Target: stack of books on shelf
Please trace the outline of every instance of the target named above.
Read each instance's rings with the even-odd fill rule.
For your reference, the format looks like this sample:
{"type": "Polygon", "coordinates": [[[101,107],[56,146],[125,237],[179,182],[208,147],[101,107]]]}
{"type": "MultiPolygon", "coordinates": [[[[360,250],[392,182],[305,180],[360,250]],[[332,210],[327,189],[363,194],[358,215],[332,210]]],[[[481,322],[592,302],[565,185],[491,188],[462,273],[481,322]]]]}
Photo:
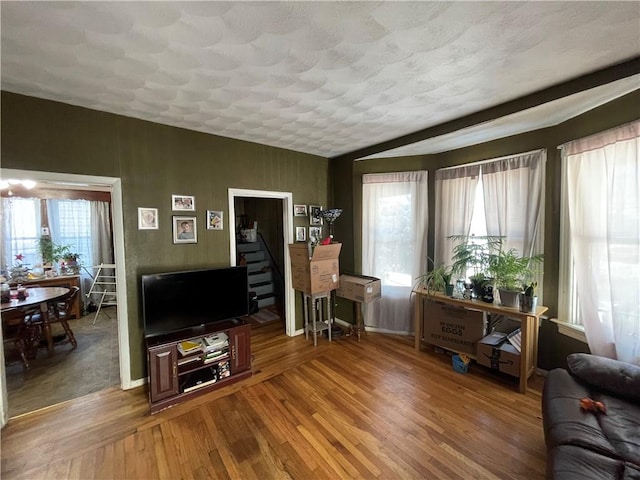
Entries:
{"type": "Polygon", "coordinates": [[[204,352],[204,362],[205,364],[218,361],[228,356],[229,349],[228,336],[223,332],[202,338],[202,345],[204,352]]]}
{"type": "Polygon", "coordinates": [[[183,355],[190,355],[194,353],[201,352],[203,348],[201,343],[187,340],[179,342],[177,346],[179,352],[183,355]]]}

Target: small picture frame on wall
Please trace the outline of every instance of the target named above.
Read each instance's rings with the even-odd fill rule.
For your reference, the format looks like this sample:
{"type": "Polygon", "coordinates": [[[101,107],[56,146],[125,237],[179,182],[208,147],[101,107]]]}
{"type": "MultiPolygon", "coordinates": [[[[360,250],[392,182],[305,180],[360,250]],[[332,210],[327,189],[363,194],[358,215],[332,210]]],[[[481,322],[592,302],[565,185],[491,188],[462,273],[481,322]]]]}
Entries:
{"type": "Polygon", "coordinates": [[[217,211],[207,210],[207,229],[212,230],[223,230],[223,211],[217,211]]]}
{"type": "Polygon", "coordinates": [[[158,229],[158,212],[157,208],[138,207],[138,229],[141,230],[158,229]]]}
{"type": "Polygon", "coordinates": [[[317,226],[313,226],[309,227],[309,239],[314,245],[318,243],[322,240],[322,227],[317,226]]]}
{"type": "Polygon", "coordinates": [[[323,210],[323,206],[313,205],[309,205],[309,212],[310,224],[315,226],[318,225],[323,225],[323,221],[321,217],[318,216],[318,213],[323,210]]]}
{"type": "Polygon", "coordinates": [[[296,227],[296,241],[299,242],[306,242],[306,227],[296,227]]]}
{"type": "Polygon", "coordinates": [[[172,216],[173,238],[173,243],[176,244],[197,243],[197,226],[196,217],[188,216],[172,216]]]}
{"type": "Polygon", "coordinates": [[[305,217],[308,215],[307,210],[307,205],[297,204],[295,205],[294,206],[294,216],[299,217],[305,217]]]}
{"type": "Polygon", "coordinates": [[[195,196],[176,195],[172,195],[172,211],[195,211],[195,196]]]}

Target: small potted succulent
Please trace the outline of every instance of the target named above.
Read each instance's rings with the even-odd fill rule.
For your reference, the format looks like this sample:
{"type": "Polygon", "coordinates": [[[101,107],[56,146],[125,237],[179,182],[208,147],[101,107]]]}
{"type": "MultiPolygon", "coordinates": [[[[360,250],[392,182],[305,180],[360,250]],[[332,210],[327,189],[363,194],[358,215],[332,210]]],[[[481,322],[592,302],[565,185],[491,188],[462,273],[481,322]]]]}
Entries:
{"type": "Polygon", "coordinates": [[[537,300],[538,298],[535,294],[535,289],[538,285],[535,281],[523,286],[523,293],[521,293],[519,301],[520,305],[520,311],[526,313],[535,313],[537,306],[537,300]]]}

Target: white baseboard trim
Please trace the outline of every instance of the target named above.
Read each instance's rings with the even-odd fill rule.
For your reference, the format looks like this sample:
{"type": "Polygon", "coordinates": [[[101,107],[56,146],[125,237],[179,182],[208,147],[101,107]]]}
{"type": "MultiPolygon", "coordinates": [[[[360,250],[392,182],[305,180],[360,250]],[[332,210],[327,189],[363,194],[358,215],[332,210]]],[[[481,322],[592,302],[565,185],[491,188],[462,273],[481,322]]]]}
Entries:
{"type": "MultiPolygon", "coordinates": [[[[364,325],[364,330],[367,332],[382,333],[400,335],[413,336],[413,332],[396,331],[368,326],[364,325]]],[[[353,324],[336,317],[335,320],[336,323],[342,326],[349,328],[354,326],[353,324]]]]}
{"type": "Polygon", "coordinates": [[[127,385],[121,384],[122,390],[127,390],[139,387],[145,385],[147,382],[147,378],[141,378],[143,379],[131,380],[127,385]]]}

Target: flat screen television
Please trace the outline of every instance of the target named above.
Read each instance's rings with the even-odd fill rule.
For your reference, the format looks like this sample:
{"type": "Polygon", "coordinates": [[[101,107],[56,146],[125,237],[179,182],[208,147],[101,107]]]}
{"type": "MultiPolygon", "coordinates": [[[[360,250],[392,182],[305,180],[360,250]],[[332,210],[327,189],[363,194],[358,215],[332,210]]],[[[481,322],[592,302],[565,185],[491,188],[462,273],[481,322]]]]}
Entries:
{"type": "Polygon", "coordinates": [[[142,276],[142,299],[145,336],[149,337],[206,325],[221,321],[244,316],[249,313],[248,273],[246,265],[237,267],[219,268],[149,274],[142,276]]]}

